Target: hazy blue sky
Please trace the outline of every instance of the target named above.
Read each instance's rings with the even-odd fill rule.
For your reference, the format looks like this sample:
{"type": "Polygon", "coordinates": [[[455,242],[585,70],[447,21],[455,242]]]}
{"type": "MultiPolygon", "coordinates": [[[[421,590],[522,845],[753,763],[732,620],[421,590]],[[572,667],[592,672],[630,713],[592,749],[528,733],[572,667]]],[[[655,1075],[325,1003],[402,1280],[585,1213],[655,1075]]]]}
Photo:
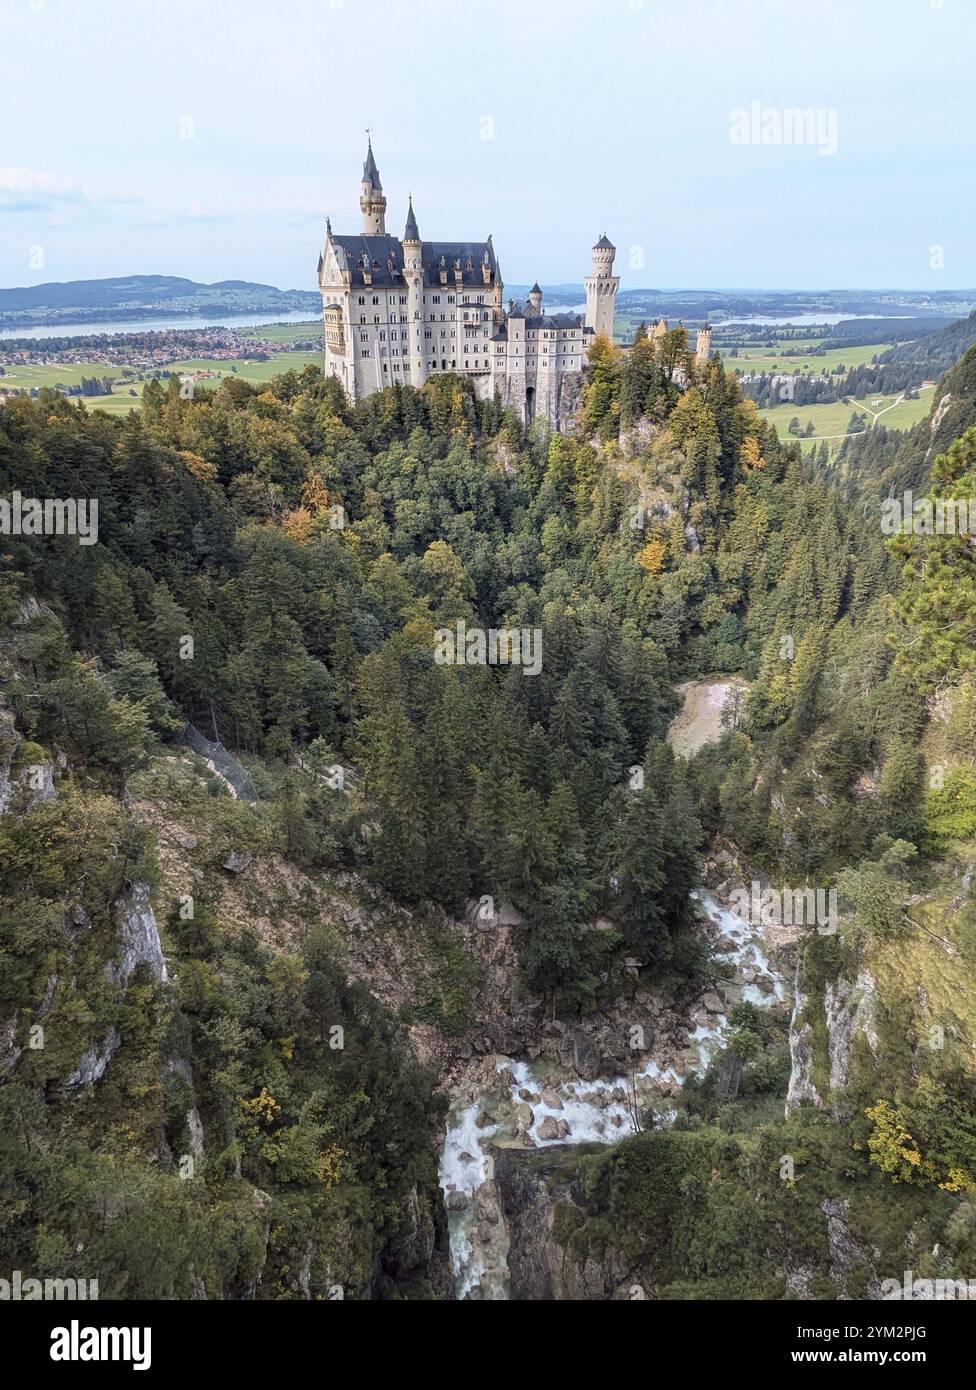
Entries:
{"type": "Polygon", "coordinates": [[[507,282],[579,280],[589,267],[589,247],[604,228],[619,248],[617,268],[625,286],[864,287],[962,288],[976,285],[974,156],[976,0],[592,0],[41,0],[0,0],[0,285],[154,272],[207,280],[240,278],[311,289],[327,213],[337,230],[359,230],[359,184],[368,124],[388,200],[387,228],[401,235],[410,188],[423,237],[493,237],[507,282]],[[820,108],[824,148],[836,112],[836,153],[821,154],[818,145],[732,143],[730,113],[756,104],[762,113],[787,108],[820,108]],[[943,247],[944,269],[931,269],[932,247],[943,247]],[[44,267],[31,268],[31,247],[43,247],[44,267]]]}

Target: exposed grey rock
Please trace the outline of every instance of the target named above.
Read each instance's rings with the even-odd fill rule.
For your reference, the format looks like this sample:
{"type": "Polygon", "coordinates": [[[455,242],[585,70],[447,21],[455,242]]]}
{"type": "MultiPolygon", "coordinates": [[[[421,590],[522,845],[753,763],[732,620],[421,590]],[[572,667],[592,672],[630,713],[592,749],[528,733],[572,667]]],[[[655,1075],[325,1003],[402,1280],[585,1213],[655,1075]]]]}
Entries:
{"type": "Polygon", "coordinates": [[[115,1027],[112,1026],[101,1049],[91,1048],[83,1056],[76,1070],[65,1083],[66,1088],[74,1088],[80,1086],[89,1086],[100,1080],[106,1069],[109,1062],[121,1043],[121,1039],[115,1027]]]}
{"type": "Polygon", "coordinates": [[[526,1131],[530,1129],[534,1121],[534,1115],[530,1106],[523,1102],[515,1106],[515,1116],[517,1124],[522,1131],[526,1131]]]}
{"type": "Polygon", "coordinates": [[[828,983],[825,990],[825,1010],[828,1028],[831,1088],[841,1090],[848,1086],[851,1044],[856,1033],[863,1032],[873,1053],[877,1051],[878,1043],[875,1020],[877,998],[875,981],[867,969],[861,969],[853,985],[843,980],[828,983]]]}
{"type": "Polygon", "coordinates": [[[807,1102],[819,1107],[823,1102],[812,1080],[813,1044],[812,1028],[807,1021],[800,1025],[799,1020],[807,1006],[808,998],[804,991],[803,955],[798,959],[794,991],[794,1002],[789,1031],[789,1041],[792,1066],[785,1109],[787,1117],[791,1116],[803,1102],[807,1102]]]}
{"type": "Polygon", "coordinates": [[[22,1054],[22,1050],[15,1042],[18,1021],[18,1017],[15,1012],[0,1029],[0,1072],[5,1074],[13,1069],[22,1054]]]}
{"type": "Polygon", "coordinates": [[[235,873],[240,873],[244,871],[252,861],[252,856],[250,852],[246,851],[231,851],[228,855],[227,859],[223,862],[223,867],[228,870],[235,873]]]}
{"type": "Polygon", "coordinates": [[[149,899],[149,885],[141,881],[133,884],[130,896],[123,908],[120,925],[122,956],[120,963],[106,966],[107,977],[124,989],[137,965],[145,963],[156,980],[164,984],[168,979],[158,927],[149,899]]]}
{"type": "Polygon", "coordinates": [[[0,707],[0,817],[5,813],[13,796],[14,784],[11,775],[12,762],[17,746],[22,740],[20,734],[15,730],[13,715],[6,707],[0,707]]]}
{"type": "Polygon", "coordinates": [[[600,1056],[593,1042],[586,1038],[576,1038],[573,1043],[573,1066],[581,1079],[591,1081],[596,1079],[600,1072],[600,1056]]]}
{"type": "Polygon", "coordinates": [[[25,809],[28,812],[45,803],[57,799],[57,791],[54,784],[52,765],[44,763],[30,769],[25,769],[21,779],[29,789],[29,793],[25,809]]]}
{"type": "Polygon", "coordinates": [[[856,1271],[868,1274],[865,1292],[868,1299],[877,1300],[881,1298],[881,1283],[874,1273],[871,1253],[863,1249],[852,1236],[848,1224],[849,1203],[846,1198],[825,1198],[821,1204],[821,1210],[826,1218],[830,1265],[830,1276],[840,1301],[859,1295],[847,1289],[851,1275],[856,1271]]]}
{"type": "Polygon", "coordinates": [[[196,1106],[186,1113],[186,1121],[189,1133],[191,1154],[198,1161],[203,1158],[205,1145],[204,1140],[204,1128],[198,1111],[196,1106]]]}

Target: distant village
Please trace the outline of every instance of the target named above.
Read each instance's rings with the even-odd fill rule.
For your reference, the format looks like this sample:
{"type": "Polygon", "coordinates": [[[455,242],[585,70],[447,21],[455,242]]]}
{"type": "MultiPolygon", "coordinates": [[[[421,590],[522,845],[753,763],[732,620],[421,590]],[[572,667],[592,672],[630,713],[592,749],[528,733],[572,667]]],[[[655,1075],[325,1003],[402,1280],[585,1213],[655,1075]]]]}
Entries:
{"type": "MultiPolygon", "coordinates": [[[[18,382],[18,371],[55,365],[115,368],[100,379],[93,375],[90,381],[102,389],[84,389],[81,384],[53,383],[64,395],[103,394],[105,381],[124,382],[169,375],[169,368],[188,359],[205,359],[209,361],[263,361],[282,353],[321,351],[321,331],[311,324],[308,339],[284,343],[230,327],[214,327],[200,330],[180,329],[44,339],[22,338],[0,340],[0,397],[10,397],[28,389],[18,382]]],[[[201,379],[218,376],[216,371],[205,368],[186,374],[201,379]]],[[[30,394],[36,394],[36,385],[30,386],[30,394]]]]}

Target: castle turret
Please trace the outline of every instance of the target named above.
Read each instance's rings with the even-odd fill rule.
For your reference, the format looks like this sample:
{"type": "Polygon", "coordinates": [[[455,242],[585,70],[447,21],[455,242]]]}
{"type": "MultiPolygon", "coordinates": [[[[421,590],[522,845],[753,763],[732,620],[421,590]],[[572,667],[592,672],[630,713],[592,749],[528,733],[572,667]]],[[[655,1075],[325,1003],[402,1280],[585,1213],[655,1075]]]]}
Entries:
{"type": "Polygon", "coordinates": [[[382,187],[370,140],[366,159],[364,164],[360,204],[363,215],[363,235],[385,235],[385,214],[387,203],[382,187]]]}
{"type": "Polygon", "coordinates": [[[528,302],[532,315],[539,316],[542,312],[542,301],[543,295],[540,287],[537,281],[530,291],[528,297],[528,302]]]}
{"type": "Polygon", "coordinates": [[[707,365],[711,352],[712,326],[707,323],[697,331],[695,360],[698,365],[707,365]]]}
{"type": "Polygon", "coordinates": [[[592,249],[592,273],[584,281],[586,296],[586,325],[597,333],[613,341],[613,332],[616,298],[620,282],[619,277],[613,276],[613,266],[616,249],[604,234],[592,249]]]}
{"type": "Polygon", "coordinates": [[[423,278],[422,243],[410,196],[403,240],[404,278],[408,292],[410,382],[413,386],[419,388],[426,379],[426,362],[423,333],[423,278]]]}

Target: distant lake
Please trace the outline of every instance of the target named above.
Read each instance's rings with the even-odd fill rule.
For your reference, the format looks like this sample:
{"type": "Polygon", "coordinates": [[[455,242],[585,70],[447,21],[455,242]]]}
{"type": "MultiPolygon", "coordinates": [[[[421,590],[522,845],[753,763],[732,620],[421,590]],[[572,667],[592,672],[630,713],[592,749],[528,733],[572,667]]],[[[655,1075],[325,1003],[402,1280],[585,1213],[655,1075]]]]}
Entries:
{"type": "Polygon", "coordinates": [[[716,327],[731,324],[778,325],[789,326],[833,326],[841,322],[864,319],[876,320],[880,318],[907,319],[916,316],[908,314],[855,314],[847,313],[775,315],[745,315],[730,317],[719,317],[717,312],[713,321],[716,327]]]}
{"type": "Polygon", "coordinates": [[[14,338],[44,339],[68,337],[83,337],[101,334],[116,334],[171,329],[202,329],[212,327],[254,327],[267,325],[310,322],[319,325],[319,320],[312,318],[304,311],[290,311],[285,313],[263,314],[220,315],[215,317],[173,316],[160,316],[148,319],[125,321],[78,323],[0,329],[0,340],[14,338]]]}

